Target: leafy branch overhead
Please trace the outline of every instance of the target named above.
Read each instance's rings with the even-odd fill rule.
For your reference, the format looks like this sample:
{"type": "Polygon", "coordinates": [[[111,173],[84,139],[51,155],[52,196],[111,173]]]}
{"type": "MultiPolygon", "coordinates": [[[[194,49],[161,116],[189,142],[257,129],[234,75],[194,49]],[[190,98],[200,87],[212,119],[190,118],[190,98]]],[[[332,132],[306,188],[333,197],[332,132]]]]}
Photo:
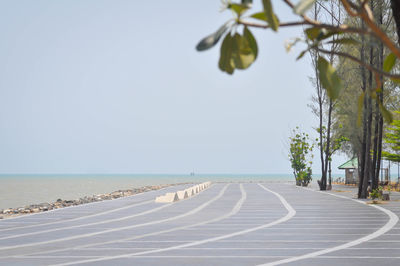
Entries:
{"type": "MultiPolygon", "coordinates": [[[[367,69],[373,74],[376,80],[386,78],[400,85],[400,74],[394,71],[397,62],[400,57],[400,48],[376,23],[370,7],[368,1],[338,0],[349,17],[356,18],[365,26],[357,27],[343,23],[339,24],[327,23],[312,19],[307,16],[307,12],[316,5],[328,0],[298,0],[295,5],[289,0],[280,0],[291,9],[298,21],[281,22],[274,10],[271,0],[261,0],[263,10],[247,15],[252,8],[252,0],[243,0],[237,3],[223,0],[226,9],[232,11],[233,18],[224,24],[215,32],[201,40],[195,48],[199,51],[204,51],[210,49],[223,39],[220,50],[220,56],[218,65],[221,70],[232,75],[236,69],[246,69],[252,65],[257,58],[258,50],[257,42],[250,29],[258,28],[265,29],[272,29],[275,33],[280,28],[299,26],[303,26],[304,37],[296,39],[296,43],[300,40],[306,45],[306,49],[299,54],[298,59],[302,58],[307,52],[314,51],[319,54],[318,69],[322,84],[331,98],[336,100],[342,87],[342,83],[333,63],[326,60],[322,55],[328,55],[332,53],[336,56],[350,60],[367,69]],[[387,48],[390,52],[384,62],[383,67],[379,68],[354,55],[339,51],[324,50],[323,46],[342,45],[356,47],[360,45],[358,40],[360,36],[369,36],[387,48]]],[[[390,115],[384,106],[380,106],[386,120],[391,121],[390,115]]],[[[375,86],[374,90],[379,91],[379,86],[375,86]]],[[[366,95],[374,95],[377,93],[371,92],[366,95]]],[[[400,21],[396,21],[396,25],[400,25],[400,21]]]]}

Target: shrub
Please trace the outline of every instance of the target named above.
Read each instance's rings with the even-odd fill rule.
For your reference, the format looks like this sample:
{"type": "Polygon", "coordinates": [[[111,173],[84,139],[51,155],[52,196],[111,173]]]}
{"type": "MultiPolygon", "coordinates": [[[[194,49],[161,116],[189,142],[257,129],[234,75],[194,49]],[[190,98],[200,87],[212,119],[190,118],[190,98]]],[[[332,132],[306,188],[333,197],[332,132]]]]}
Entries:
{"type": "Polygon", "coordinates": [[[293,130],[293,134],[290,138],[290,145],[289,158],[293,172],[296,181],[296,185],[301,186],[307,186],[312,179],[312,168],[311,170],[312,162],[312,157],[313,157],[311,153],[315,145],[309,143],[309,135],[303,132],[299,132],[299,128],[297,127],[293,130]]]}

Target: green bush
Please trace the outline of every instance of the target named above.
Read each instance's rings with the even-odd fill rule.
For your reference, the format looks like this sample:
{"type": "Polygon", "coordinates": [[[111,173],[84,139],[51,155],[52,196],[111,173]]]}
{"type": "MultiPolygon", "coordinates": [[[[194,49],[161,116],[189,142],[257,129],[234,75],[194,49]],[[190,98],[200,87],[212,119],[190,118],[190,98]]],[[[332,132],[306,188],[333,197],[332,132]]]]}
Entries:
{"type": "Polygon", "coordinates": [[[312,168],[311,170],[312,162],[312,151],[315,145],[308,143],[310,142],[308,134],[302,132],[298,132],[299,128],[297,126],[290,138],[290,143],[289,158],[293,172],[296,181],[296,185],[301,186],[307,186],[312,179],[312,168]]]}
{"type": "Polygon", "coordinates": [[[371,191],[370,195],[371,199],[375,201],[375,200],[383,198],[382,197],[382,187],[378,187],[378,188],[371,191]]]}

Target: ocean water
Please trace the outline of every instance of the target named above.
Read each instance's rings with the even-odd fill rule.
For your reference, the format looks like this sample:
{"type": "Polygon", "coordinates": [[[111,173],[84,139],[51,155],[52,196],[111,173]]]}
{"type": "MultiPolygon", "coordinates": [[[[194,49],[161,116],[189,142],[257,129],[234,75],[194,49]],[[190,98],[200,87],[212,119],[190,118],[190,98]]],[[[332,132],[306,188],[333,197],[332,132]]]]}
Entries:
{"type": "Polygon", "coordinates": [[[135,188],[150,185],[171,184],[189,182],[202,182],[206,181],[223,182],[239,182],[243,181],[254,182],[282,182],[293,181],[293,176],[289,174],[252,174],[254,175],[246,174],[218,174],[184,175],[174,174],[162,175],[152,175],[148,174],[140,175],[104,175],[100,174],[98,175],[0,175],[0,209],[20,207],[32,204],[36,204],[46,202],[53,202],[60,198],[69,200],[81,198],[80,197],[112,192],[117,190],[135,188]]]}

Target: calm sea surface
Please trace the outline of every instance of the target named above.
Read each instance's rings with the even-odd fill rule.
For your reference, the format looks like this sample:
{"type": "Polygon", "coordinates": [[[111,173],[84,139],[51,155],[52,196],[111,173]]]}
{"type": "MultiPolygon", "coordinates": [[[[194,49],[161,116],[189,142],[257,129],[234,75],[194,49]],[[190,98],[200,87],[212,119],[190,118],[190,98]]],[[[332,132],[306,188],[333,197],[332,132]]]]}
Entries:
{"type": "Polygon", "coordinates": [[[211,174],[207,175],[196,175],[192,176],[188,175],[0,175],[0,209],[23,206],[36,203],[53,202],[60,198],[63,199],[78,199],[80,197],[112,192],[121,189],[135,188],[150,185],[169,184],[187,182],[202,182],[206,181],[223,182],[255,181],[268,182],[279,181],[284,182],[289,181],[293,181],[293,176],[289,174],[244,175],[234,175],[211,174]]]}

